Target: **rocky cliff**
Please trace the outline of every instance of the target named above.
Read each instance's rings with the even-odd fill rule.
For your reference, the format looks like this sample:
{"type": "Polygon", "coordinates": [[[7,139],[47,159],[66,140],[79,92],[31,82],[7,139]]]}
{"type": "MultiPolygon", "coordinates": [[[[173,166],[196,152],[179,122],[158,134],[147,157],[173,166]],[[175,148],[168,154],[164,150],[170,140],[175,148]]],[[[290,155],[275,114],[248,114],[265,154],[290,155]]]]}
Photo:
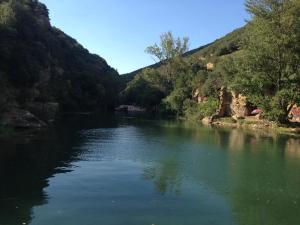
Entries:
{"type": "Polygon", "coordinates": [[[46,113],[53,116],[53,112],[56,112],[58,107],[63,111],[88,111],[98,109],[106,109],[113,108],[117,101],[117,95],[121,85],[119,76],[117,72],[107,64],[105,60],[97,55],[91,54],[75,40],[57,28],[51,26],[48,14],[48,10],[45,5],[36,0],[0,0],[0,111],[0,115],[11,114],[16,109],[33,114],[37,111],[41,112],[51,105],[52,112],[46,113]],[[31,110],[39,108],[41,110],[31,110]]]}
{"type": "Polygon", "coordinates": [[[250,116],[253,109],[255,109],[247,99],[247,98],[239,93],[237,93],[233,91],[229,91],[226,87],[222,87],[221,91],[220,92],[220,105],[219,109],[217,113],[218,117],[229,117],[227,116],[243,117],[250,116]]]}

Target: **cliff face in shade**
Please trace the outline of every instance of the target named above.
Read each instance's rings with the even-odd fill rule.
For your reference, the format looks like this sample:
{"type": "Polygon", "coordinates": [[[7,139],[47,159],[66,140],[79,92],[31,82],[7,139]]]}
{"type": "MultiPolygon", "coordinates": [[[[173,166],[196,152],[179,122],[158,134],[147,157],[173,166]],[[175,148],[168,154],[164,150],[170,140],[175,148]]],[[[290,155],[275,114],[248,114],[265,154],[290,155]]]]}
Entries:
{"type": "Polygon", "coordinates": [[[45,5],[36,0],[0,0],[0,110],[0,115],[15,108],[26,109],[28,104],[39,104],[58,103],[61,111],[89,111],[97,109],[106,109],[113,108],[117,103],[117,96],[121,87],[121,83],[119,75],[116,70],[110,67],[104,59],[96,55],[90,53],[75,40],[57,28],[51,26],[48,14],[48,10],[45,5]]]}

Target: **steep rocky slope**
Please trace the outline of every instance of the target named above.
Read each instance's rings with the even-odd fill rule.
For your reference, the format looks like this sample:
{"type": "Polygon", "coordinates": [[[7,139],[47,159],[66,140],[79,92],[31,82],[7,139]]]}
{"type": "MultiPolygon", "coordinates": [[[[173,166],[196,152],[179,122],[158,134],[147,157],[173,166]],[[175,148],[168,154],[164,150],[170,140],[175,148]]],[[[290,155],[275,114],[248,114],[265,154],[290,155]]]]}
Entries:
{"type": "MultiPolygon", "coordinates": [[[[98,109],[106,109],[113,108],[117,102],[117,95],[120,89],[121,83],[118,73],[106,63],[104,59],[96,55],[91,54],[76,41],[57,28],[51,26],[46,6],[37,0],[0,0],[0,116],[6,118],[15,113],[17,117],[25,112],[39,117],[34,120],[46,120],[53,116],[53,112],[59,110],[64,111],[88,111],[98,109]],[[52,112],[46,112],[50,109],[52,112]]],[[[13,121],[15,118],[9,118],[13,121]]]]}

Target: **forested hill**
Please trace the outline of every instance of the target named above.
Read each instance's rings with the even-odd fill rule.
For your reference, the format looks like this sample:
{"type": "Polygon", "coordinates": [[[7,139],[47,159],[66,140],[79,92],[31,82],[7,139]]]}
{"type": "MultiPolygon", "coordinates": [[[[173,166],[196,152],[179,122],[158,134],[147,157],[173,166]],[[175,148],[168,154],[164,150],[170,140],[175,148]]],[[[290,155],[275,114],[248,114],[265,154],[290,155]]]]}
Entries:
{"type": "MultiPolygon", "coordinates": [[[[183,55],[185,58],[207,58],[214,61],[219,57],[230,54],[235,52],[241,48],[242,39],[244,38],[245,34],[245,27],[244,27],[237,29],[223,37],[213,42],[195,49],[191,50],[187,52],[183,55]]],[[[140,73],[145,69],[150,68],[156,69],[163,65],[163,62],[159,62],[154,64],[123,75],[121,76],[127,81],[129,81],[133,79],[135,75],[136,75],[140,73]]]]}
{"type": "Polygon", "coordinates": [[[237,111],[241,117],[249,116],[254,107],[262,113],[262,118],[281,124],[289,124],[292,110],[300,103],[300,66],[299,62],[300,48],[299,14],[300,10],[300,2],[296,0],[275,1],[253,0],[247,0],[245,6],[252,19],[242,28],[238,29],[209,45],[192,51],[188,51],[189,41],[187,37],[174,37],[172,32],[163,33],[160,37],[160,42],[146,48],[146,52],[157,59],[162,63],[125,76],[129,81],[125,89],[121,94],[122,100],[127,104],[136,104],[152,110],[184,117],[199,121],[206,117],[215,118],[211,115],[224,116],[235,116],[237,111]],[[224,109],[223,106],[228,104],[233,105],[239,101],[233,98],[242,98],[237,109],[224,109]],[[224,96],[228,96],[228,102],[224,102],[224,96]],[[238,112],[243,107],[242,113],[238,112]],[[231,94],[226,93],[228,90],[231,94]]]}
{"type": "Polygon", "coordinates": [[[96,55],[90,53],[75,40],[57,28],[51,26],[48,14],[48,8],[37,0],[0,0],[0,110],[0,116],[12,108],[26,108],[28,103],[45,103],[50,102],[58,103],[60,107],[63,111],[88,111],[97,109],[112,108],[116,105],[120,88],[120,77],[116,70],[110,67],[104,59],[96,55]]]}

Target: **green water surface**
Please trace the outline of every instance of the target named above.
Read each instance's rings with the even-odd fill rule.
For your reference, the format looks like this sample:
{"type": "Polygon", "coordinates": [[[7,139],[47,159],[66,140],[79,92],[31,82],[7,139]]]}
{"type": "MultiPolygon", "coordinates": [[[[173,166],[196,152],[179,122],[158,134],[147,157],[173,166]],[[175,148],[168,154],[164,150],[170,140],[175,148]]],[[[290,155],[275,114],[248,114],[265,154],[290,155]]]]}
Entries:
{"type": "Polygon", "coordinates": [[[189,125],[178,122],[132,118],[96,116],[75,116],[64,119],[49,130],[0,139],[0,225],[20,225],[24,224],[39,225],[164,225],[300,225],[300,138],[257,133],[249,133],[239,130],[228,130],[189,125]]]}

